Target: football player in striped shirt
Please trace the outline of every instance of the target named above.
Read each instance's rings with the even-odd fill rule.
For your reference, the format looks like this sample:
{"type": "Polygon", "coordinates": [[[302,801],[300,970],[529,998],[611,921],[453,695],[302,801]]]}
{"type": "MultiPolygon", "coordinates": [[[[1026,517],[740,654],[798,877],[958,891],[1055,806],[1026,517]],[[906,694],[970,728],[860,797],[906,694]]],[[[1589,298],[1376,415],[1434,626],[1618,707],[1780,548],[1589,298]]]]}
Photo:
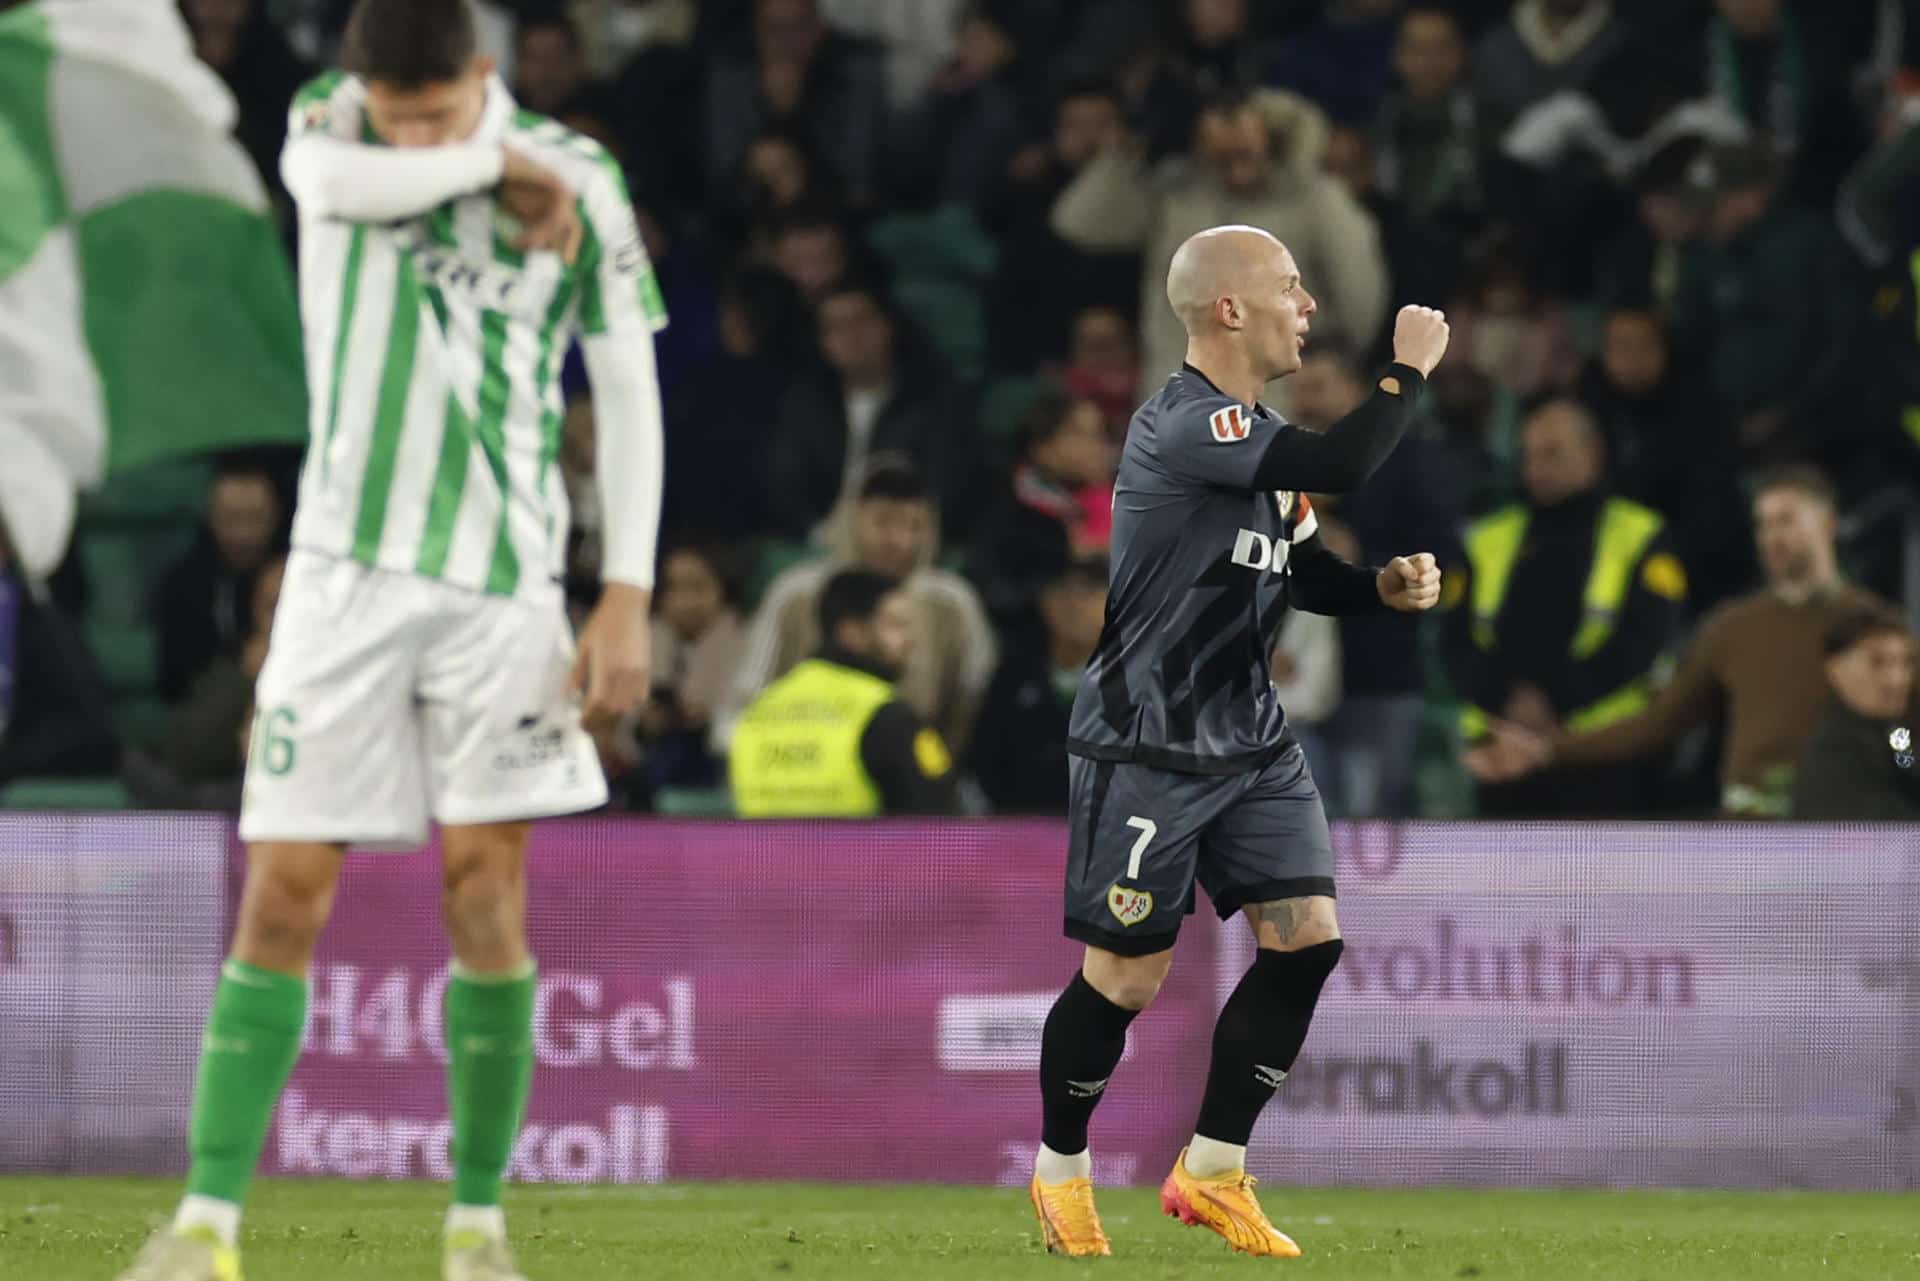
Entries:
{"type": "Polygon", "coordinates": [[[600,146],[515,104],[478,45],[467,0],[358,0],[345,33],[345,71],[321,75],[294,98],[281,173],[299,208],[301,302],[312,417],[286,579],[259,688],[240,824],[250,862],[236,930],[207,1024],[191,1123],[188,1192],[171,1227],[149,1242],[126,1281],[238,1281],[238,1218],[275,1106],[299,1052],[310,962],[349,846],[415,848],[441,824],[446,925],[454,961],[444,1003],[454,1186],[445,1235],[446,1281],[520,1281],[507,1248],[499,1191],[531,1084],[535,967],[524,936],[528,820],[597,807],[607,794],[584,719],[617,717],[648,693],[647,622],[661,484],[661,419],[652,341],[665,315],[619,167],[600,146]],[[604,526],[603,595],[574,647],[558,586],[569,516],[559,468],[561,362],[577,340],[593,387],[604,526]]]}

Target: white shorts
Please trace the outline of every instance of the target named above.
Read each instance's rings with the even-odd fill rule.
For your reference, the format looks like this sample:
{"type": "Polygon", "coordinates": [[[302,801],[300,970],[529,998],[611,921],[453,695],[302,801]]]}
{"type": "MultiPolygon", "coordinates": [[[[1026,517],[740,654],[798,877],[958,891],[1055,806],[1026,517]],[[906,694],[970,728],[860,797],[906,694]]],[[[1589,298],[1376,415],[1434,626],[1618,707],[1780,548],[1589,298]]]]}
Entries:
{"type": "Polygon", "coordinates": [[[425,843],[429,818],[452,825],[513,821],[577,812],[605,803],[607,792],[595,748],[565,687],[575,650],[558,587],[549,601],[492,596],[299,549],[289,562],[256,695],[239,833],[247,841],[321,841],[407,849],[425,843]]]}

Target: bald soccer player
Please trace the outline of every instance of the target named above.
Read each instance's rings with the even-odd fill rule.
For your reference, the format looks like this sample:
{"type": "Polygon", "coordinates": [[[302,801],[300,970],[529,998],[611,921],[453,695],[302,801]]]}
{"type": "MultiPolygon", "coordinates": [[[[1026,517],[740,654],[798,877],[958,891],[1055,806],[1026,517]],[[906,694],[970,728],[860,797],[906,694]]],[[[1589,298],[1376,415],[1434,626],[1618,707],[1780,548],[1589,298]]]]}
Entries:
{"type": "Polygon", "coordinates": [[[1441,312],[1409,306],[1395,320],[1395,359],[1365,404],[1321,434],[1288,425],[1258,400],[1266,383],[1296,371],[1315,306],[1290,252],[1271,235],[1250,227],[1218,227],[1192,237],[1172,257],[1166,291],[1189,336],[1186,364],[1132,418],[1118,472],[1106,623],[1073,707],[1069,743],[1071,841],[1066,870],[1065,934],[1086,944],[1083,964],[1049,1012],[1042,1039],[1043,1132],[1030,1191],[1048,1250],[1073,1255],[1111,1254],[1093,1202],[1088,1122],[1122,1056],[1128,1026],[1160,990],[1197,880],[1222,918],[1243,913],[1259,944],[1256,959],[1224,1006],[1213,1036],[1211,1068],[1194,1136],[1162,1187],[1162,1209],[1254,1255],[1296,1256],[1300,1249],[1262,1213],[1243,1163],[1253,1124],[1298,1055],[1322,987],[1343,949],[1334,910],[1333,857],[1321,800],[1268,677],[1268,659],[1288,607],[1336,615],[1387,609],[1422,612],[1439,600],[1441,576],[1430,553],[1398,558],[1379,570],[1347,564],[1324,547],[1304,491],[1339,493],[1361,486],[1394,449],[1449,335],[1441,312]]]}

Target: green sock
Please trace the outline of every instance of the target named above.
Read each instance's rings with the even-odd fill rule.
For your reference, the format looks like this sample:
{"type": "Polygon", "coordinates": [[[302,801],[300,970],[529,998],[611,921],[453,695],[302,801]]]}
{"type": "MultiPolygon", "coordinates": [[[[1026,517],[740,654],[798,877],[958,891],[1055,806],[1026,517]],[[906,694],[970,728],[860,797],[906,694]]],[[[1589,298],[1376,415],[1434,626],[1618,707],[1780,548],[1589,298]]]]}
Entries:
{"type": "Polygon", "coordinates": [[[276,1103],[298,1057],[307,999],[307,980],[230,959],[224,963],[205,1031],[192,1110],[189,1144],[191,1163],[187,1193],[237,1203],[243,1200],[260,1155],[276,1103]]]}
{"type": "Polygon", "coordinates": [[[533,1072],[532,1018],[536,983],[534,964],[529,960],[521,970],[499,975],[477,975],[456,965],[446,990],[445,1029],[448,1051],[448,1079],[456,1205],[497,1206],[502,1182],[523,1117],[533,1072]]]}

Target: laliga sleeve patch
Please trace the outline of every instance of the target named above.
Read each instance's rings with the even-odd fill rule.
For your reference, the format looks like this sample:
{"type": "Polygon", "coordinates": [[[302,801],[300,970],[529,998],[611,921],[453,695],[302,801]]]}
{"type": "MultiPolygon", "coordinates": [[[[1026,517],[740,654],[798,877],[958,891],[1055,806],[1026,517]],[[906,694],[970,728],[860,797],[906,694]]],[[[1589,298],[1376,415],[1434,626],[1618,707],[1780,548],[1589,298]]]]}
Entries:
{"type": "Polygon", "coordinates": [[[1216,411],[1208,417],[1212,437],[1215,442],[1231,444],[1246,440],[1250,433],[1250,423],[1242,406],[1236,403],[1216,411]]]}

